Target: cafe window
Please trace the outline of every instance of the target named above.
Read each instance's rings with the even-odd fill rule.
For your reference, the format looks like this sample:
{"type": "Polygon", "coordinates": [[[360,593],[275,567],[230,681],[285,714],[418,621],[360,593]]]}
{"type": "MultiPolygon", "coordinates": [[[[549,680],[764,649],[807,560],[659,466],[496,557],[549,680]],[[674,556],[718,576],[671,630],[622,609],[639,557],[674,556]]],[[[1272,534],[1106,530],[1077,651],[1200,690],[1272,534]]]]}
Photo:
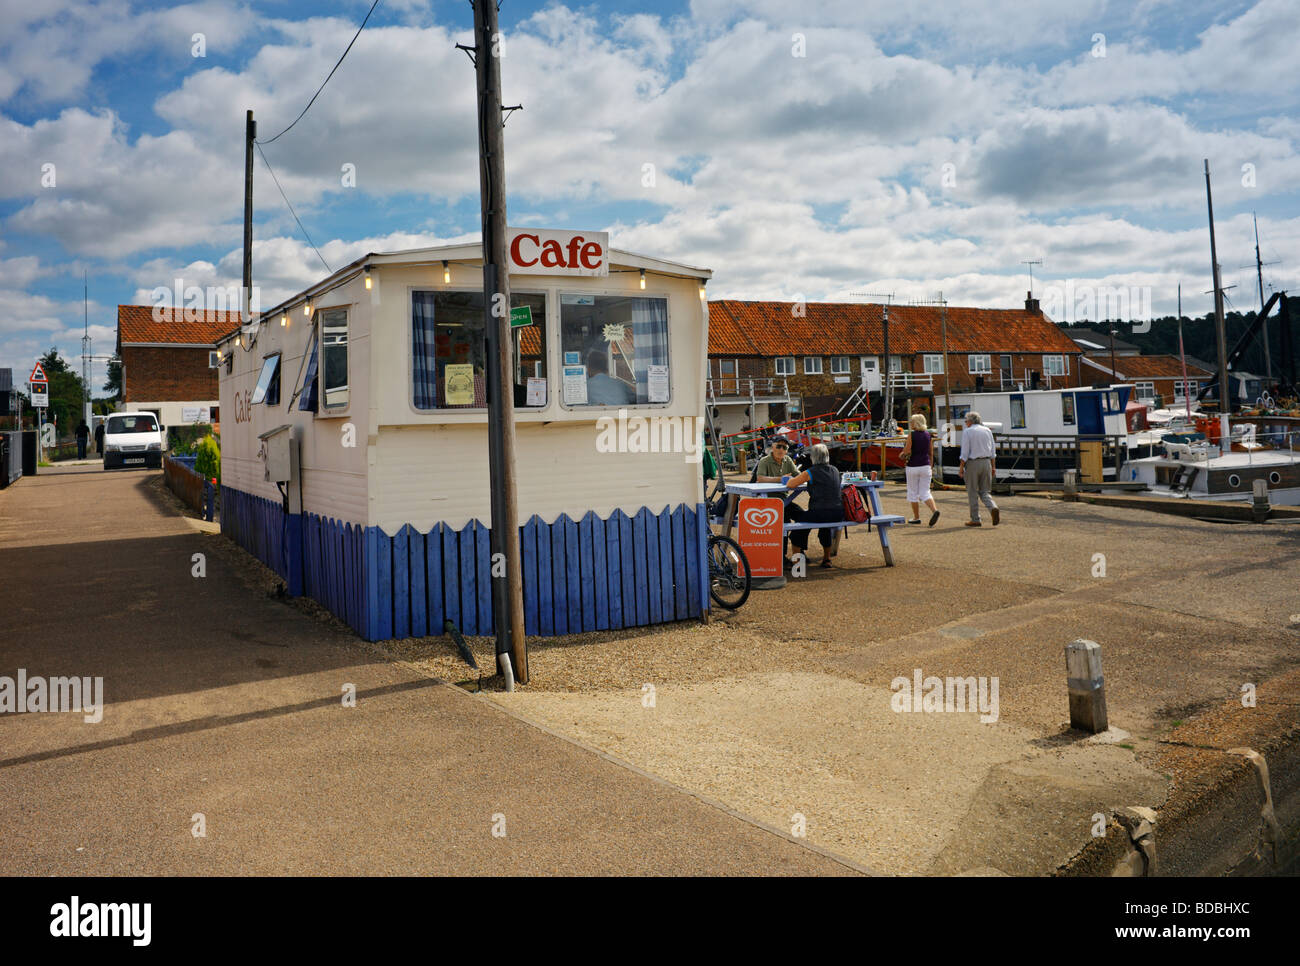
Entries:
{"type": "Polygon", "coordinates": [[[344,308],[321,310],[321,363],[323,404],[326,410],[347,408],[349,395],[348,320],[348,310],[344,308]]]}
{"type": "Polygon", "coordinates": [[[1011,429],[1026,428],[1025,407],[1024,395],[1012,395],[1010,398],[1010,407],[1011,429]]]}
{"type": "MultiPolygon", "coordinates": [[[[483,291],[412,291],[412,405],[420,411],[478,409],[487,407],[485,309],[483,291]]],[[[512,368],[508,375],[516,408],[545,406],[547,399],[545,336],[545,294],[511,292],[512,368]]]]}
{"type": "Polygon", "coordinates": [[[1043,363],[1043,369],[1046,374],[1050,376],[1066,376],[1067,370],[1065,356],[1061,355],[1045,355],[1042,357],[1043,363]]]}
{"type": "Polygon", "coordinates": [[[831,373],[837,375],[847,375],[850,371],[850,361],[848,356],[834,356],[831,360],[831,373]]]}
{"type": "Polygon", "coordinates": [[[987,374],[991,373],[991,361],[990,356],[986,354],[980,355],[968,355],[968,372],[973,375],[976,374],[987,374]]]}
{"type": "Polygon", "coordinates": [[[1062,403],[1062,420],[1064,425],[1071,426],[1076,425],[1075,408],[1075,399],[1073,394],[1068,393],[1062,395],[1061,399],[1062,403]]]}
{"type": "Polygon", "coordinates": [[[778,376],[790,376],[795,374],[795,359],[792,357],[779,357],[775,359],[775,374],[778,376]]]}
{"type": "Polygon", "coordinates": [[[943,374],[943,358],[941,354],[925,354],[923,357],[923,370],[925,374],[943,374]]]}
{"type": "Polygon", "coordinates": [[[667,299],[661,298],[575,294],[560,295],[560,337],[562,360],[561,401],[566,408],[666,404],[671,398],[669,360],[667,299]]]}
{"type": "Polygon", "coordinates": [[[804,357],[804,371],[806,375],[820,375],[823,371],[821,357],[804,357]]]}
{"type": "Polygon", "coordinates": [[[278,405],[280,400],[280,353],[266,357],[252,396],[251,403],[256,404],[278,405]]]}

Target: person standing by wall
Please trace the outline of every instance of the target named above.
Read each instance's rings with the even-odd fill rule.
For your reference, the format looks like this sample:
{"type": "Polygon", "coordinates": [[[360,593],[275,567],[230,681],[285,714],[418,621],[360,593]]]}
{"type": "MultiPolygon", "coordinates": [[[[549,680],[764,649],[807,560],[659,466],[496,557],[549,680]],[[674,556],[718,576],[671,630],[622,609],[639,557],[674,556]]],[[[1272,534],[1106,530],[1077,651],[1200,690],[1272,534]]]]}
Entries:
{"type": "Polygon", "coordinates": [[[911,431],[902,452],[905,463],[907,498],[913,514],[907,523],[920,525],[919,507],[922,502],[931,510],[928,526],[933,527],[939,519],[940,514],[930,489],[932,474],[932,436],[927,430],[926,417],[921,413],[915,413],[909,420],[911,431]]]}
{"type": "Polygon", "coordinates": [[[79,460],[84,460],[86,456],[90,432],[87,424],[83,418],[79,423],[75,431],[75,436],[79,460]]]}
{"type": "Polygon", "coordinates": [[[982,525],[979,510],[980,501],[989,509],[993,525],[997,526],[1000,521],[1000,512],[991,495],[996,447],[992,432],[982,424],[982,419],[978,412],[971,411],[966,414],[960,452],[959,476],[964,479],[968,495],[970,519],[965,525],[969,527],[978,527],[982,525]]]}
{"type": "Polygon", "coordinates": [[[105,423],[102,418],[97,424],[94,431],[94,436],[96,448],[96,454],[102,456],[104,444],[105,423]]]}

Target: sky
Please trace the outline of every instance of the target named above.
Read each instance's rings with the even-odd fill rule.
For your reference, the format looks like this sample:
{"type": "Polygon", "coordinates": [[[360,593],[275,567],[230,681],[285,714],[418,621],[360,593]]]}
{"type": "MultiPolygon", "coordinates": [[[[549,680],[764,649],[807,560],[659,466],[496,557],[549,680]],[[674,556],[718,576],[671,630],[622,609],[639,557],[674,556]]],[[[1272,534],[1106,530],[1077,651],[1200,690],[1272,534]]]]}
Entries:
{"type": "MultiPolygon", "coordinates": [[[[610,231],[612,247],[711,268],[710,298],[917,301],[943,296],[952,305],[1021,306],[1032,266],[1035,294],[1057,321],[1074,321],[1126,303],[1135,317],[1173,313],[1180,284],[1185,315],[1212,309],[1204,160],[1212,170],[1218,252],[1230,310],[1258,308],[1252,212],[1258,217],[1265,290],[1295,290],[1300,257],[1299,5],[1293,0],[1143,0],[1125,4],[1091,0],[819,0],[613,0],[597,4],[501,2],[503,100],[524,105],[505,125],[509,224],[610,231]]],[[[370,0],[206,0],[185,4],[0,0],[0,363],[23,381],[37,356],[53,345],[80,370],[84,281],[94,355],[113,353],[117,303],[152,304],[164,288],[238,286],[241,277],[244,112],[253,109],[263,143],[290,125],[337,61],[370,7],[370,0]]],[[[479,210],[473,67],[456,43],[471,43],[472,12],[465,0],[381,0],[353,49],[303,119],[262,150],[316,249],[304,239],[260,156],[254,161],[254,283],[265,309],[363,254],[477,239],[479,210]]],[[[97,393],[105,380],[103,357],[91,372],[97,393]]]]}

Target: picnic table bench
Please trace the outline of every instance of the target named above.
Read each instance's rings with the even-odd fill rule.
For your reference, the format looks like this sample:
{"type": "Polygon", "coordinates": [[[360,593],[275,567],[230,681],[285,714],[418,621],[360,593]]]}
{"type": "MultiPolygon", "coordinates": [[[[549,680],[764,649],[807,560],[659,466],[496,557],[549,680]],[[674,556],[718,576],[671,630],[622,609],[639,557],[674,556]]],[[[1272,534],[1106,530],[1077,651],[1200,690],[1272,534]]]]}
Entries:
{"type": "MultiPolygon", "coordinates": [[[[726,484],[725,490],[730,496],[722,526],[724,535],[730,535],[738,502],[741,497],[762,498],[782,498],[787,505],[791,499],[807,489],[806,484],[791,491],[782,483],[760,483],[739,482],[726,484]]],[[[855,486],[864,491],[871,515],[870,523],[876,526],[886,566],[895,566],[888,535],[889,527],[903,523],[905,519],[902,515],[882,513],[879,498],[879,490],[884,486],[883,481],[864,479],[844,482],[843,486],[855,486]]],[[[786,522],[782,530],[787,534],[794,530],[829,528],[834,529],[865,525],[867,521],[861,522],[841,520],[828,522],[786,522]]]]}

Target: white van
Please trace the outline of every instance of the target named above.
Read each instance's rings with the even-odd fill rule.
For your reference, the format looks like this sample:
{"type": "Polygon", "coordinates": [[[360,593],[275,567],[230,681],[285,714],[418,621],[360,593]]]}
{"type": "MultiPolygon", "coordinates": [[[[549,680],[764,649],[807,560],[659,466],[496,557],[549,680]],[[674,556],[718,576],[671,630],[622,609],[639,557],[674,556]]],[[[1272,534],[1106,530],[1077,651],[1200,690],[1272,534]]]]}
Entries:
{"type": "Polygon", "coordinates": [[[128,466],[160,468],[164,446],[164,431],[153,412],[126,412],[110,414],[105,425],[103,465],[105,469],[128,466]]]}

